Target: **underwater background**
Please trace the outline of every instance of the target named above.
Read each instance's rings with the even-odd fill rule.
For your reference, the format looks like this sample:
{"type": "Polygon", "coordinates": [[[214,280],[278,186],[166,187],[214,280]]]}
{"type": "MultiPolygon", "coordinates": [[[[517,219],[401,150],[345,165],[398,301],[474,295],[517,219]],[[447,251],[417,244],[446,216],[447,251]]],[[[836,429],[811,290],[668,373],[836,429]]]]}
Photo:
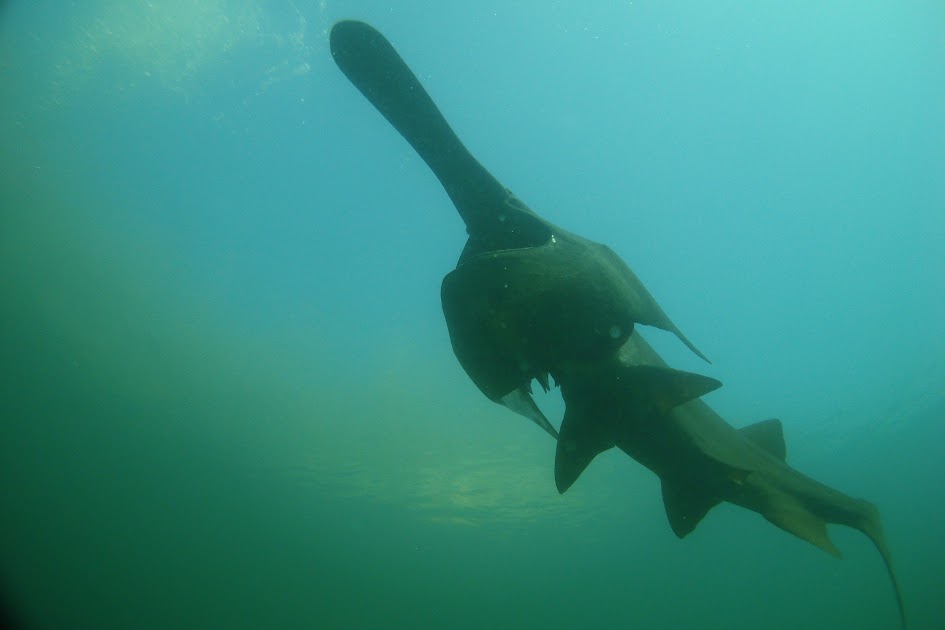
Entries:
{"type": "MultiPolygon", "coordinates": [[[[365,19],[391,39],[474,155],[525,202],[555,224],[610,246],[628,262],[680,328],[714,361],[705,365],[666,332],[642,331],[672,366],[719,378],[725,385],[705,400],[737,427],[774,416],[784,421],[789,463],[818,480],[879,505],[913,629],[945,629],[945,4],[937,0],[798,2],[411,1],[113,0],[8,2],[0,5],[0,571],[5,606],[20,624],[38,628],[564,628],[895,629],[895,600],[880,558],[866,537],[849,528],[830,528],[844,558],[839,561],[739,508],[723,503],[683,542],[668,527],[656,477],[615,449],[599,457],[563,497],[553,481],[554,443],[535,426],[481,396],[452,355],[438,291],[466,241],[462,223],[425,163],[334,67],[326,33],[339,18],[365,19]]],[[[538,401],[556,425],[563,407],[554,391],[538,401]]]]}

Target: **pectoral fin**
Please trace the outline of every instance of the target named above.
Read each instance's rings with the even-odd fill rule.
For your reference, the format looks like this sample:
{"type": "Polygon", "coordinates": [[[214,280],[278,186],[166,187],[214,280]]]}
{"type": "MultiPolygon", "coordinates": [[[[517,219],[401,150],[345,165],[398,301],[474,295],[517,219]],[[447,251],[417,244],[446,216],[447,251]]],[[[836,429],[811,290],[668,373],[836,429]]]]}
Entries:
{"type": "Polygon", "coordinates": [[[583,471],[598,454],[607,450],[615,445],[610,426],[593,418],[583,417],[575,410],[567,409],[562,422],[555,456],[555,481],[559,493],[564,493],[577,479],[583,471]]]}
{"type": "Polygon", "coordinates": [[[502,404],[512,411],[532,421],[554,438],[558,439],[558,433],[537,406],[529,393],[523,387],[515,390],[500,399],[501,404],[502,404]]]}
{"type": "Polygon", "coordinates": [[[712,378],[663,367],[644,365],[619,365],[608,362],[569,373],[560,380],[566,411],[562,424],[556,453],[555,478],[558,491],[562,494],[571,486],[596,455],[614,446],[619,436],[645,422],[662,422],[664,414],[674,407],[699,397],[721,386],[720,382],[712,378]]]}

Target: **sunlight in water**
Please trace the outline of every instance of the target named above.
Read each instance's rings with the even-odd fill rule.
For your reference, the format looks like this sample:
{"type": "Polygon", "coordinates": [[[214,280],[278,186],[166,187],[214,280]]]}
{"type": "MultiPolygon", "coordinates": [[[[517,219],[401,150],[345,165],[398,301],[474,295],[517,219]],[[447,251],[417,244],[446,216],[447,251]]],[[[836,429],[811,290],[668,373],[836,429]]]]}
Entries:
{"type": "MultiPolygon", "coordinates": [[[[292,3],[288,3],[276,14],[269,5],[253,0],[179,0],[153,1],[102,0],[97,10],[85,12],[73,19],[55,69],[53,102],[58,104],[94,82],[98,90],[103,84],[119,95],[146,85],[157,85],[188,100],[200,92],[201,83],[236,65],[241,65],[240,80],[251,86],[248,91],[261,91],[282,80],[307,73],[310,68],[311,51],[309,18],[292,3]],[[260,63],[248,77],[244,74],[247,58],[260,63]]],[[[326,9],[322,2],[314,19],[318,22],[326,9]]]]}

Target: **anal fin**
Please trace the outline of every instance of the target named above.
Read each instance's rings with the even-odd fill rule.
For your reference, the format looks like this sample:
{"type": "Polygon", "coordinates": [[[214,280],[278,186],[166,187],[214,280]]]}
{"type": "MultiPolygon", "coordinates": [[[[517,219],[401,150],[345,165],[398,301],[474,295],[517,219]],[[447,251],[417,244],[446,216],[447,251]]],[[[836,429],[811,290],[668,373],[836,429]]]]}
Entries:
{"type": "Polygon", "coordinates": [[[825,521],[808,510],[799,502],[783,494],[784,496],[773,498],[763,515],[768,521],[782,529],[814,545],[837,558],[841,558],[841,553],[829,538],[825,521]]]}

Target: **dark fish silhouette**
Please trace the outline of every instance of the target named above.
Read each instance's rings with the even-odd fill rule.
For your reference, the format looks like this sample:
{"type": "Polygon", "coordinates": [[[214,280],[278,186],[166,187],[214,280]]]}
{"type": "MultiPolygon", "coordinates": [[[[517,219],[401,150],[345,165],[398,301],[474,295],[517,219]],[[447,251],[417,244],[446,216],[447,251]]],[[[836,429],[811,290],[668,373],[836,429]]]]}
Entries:
{"type": "MultiPolygon", "coordinates": [[[[441,296],[454,353],[473,382],[488,397],[529,418],[555,437],[557,433],[533,402],[529,388],[533,378],[548,388],[548,373],[554,375],[556,367],[610,355],[626,341],[636,323],[655,326],[674,333],[699,356],[703,356],[673,324],[628,266],[608,248],[567,232],[540,218],[482,167],[461,143],[420,83],[386,39],[368,24],[346,20],[335,25],[330,37],[333,58],[349,79],[408,141],[436,174],[466,224],[469,238],[455,270],[444,278],[441,296]]],[[[720,386],[716,380],[689,374],[692,384],[684,389],[694,397],[720,386]]],[[[667,377],[675,383],[687,378],[686,374],[666,368],[667,377]]],[[[677,405],[691,397],[679,397],[677,405]]]]}
{"type": "Polygon", "coordinates": [[[597,454],[615,446],[660,476],[665,511],[673,531],[680,539],[691,533],[711,508],[724,500],[758,513],[775,525],[839,558],[841,554],[829,538],[826,524],[840,524],[859,530],[872,541],[882,557],[893,586],[903,629],[906,625],[904,605],[876,506],[866,500],[852,498],[800,473],[786,464],[786,450],[780,420],[770,419],[736,430],[701,400],[693,400],[677,406],[664,404],[638,393],[628,392],[619,375],[625,370],[657,368],[666,364],[636,331],[616,354],[615,360],[586,365],[569,373],[561,383],[562,394],[567,406],[556,449],[555,478],[559,492],[565,492],[597,454]]]}
{"type": "Polygon", "coordinates": [[[368,24],[344,20],[333,27],[330,38],[332,56],[345,75],[405,138],[434,172],[465,222],[469,238],[456,267],[443,280],[441,298],[454,352],[469,377],[486,396],[533,421],[558,440],[554,477],[559,491],[565,492],[598,453],[616,446],[657,474],[662,480],[664,504],[673,530],[680,538],[690,533],[713,505],[725,500],[757,512],[776,525],[834,555],[840,555],[825,533],[827,522],[858,528],[876,544],[892,580],[903,625],[905,611],[875,507],[818,483],[787,466],[780,422],[772,419],[737,431],[697,398],[721,386],[717,380],[669,368],[634,329],[637,323],[669,330],[700,357],[705,358],[667,316],[627,265],[607,247],[570,233],[542,219],[504,187],[463,146],[421,84],[386,39],[368,24]],[[550,374],[560,386],[566,406],[560,437],[532,400],[529,385],[534,378],[547,390],[550,374]]]}

